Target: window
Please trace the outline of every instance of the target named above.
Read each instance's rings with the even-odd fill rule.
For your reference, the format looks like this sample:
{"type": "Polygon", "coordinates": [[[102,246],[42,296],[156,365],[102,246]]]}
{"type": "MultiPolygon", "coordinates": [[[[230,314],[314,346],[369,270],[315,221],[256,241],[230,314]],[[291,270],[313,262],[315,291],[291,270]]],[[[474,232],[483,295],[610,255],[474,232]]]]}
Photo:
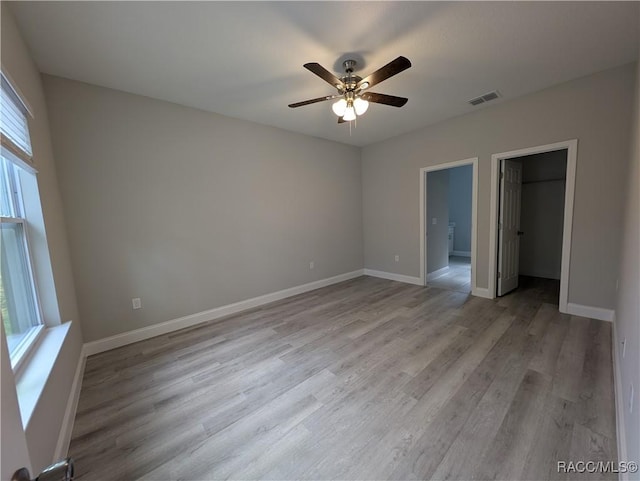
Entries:
{"type": "Polygon", "coordinates": [[[21,187],[24,176],[34,175],[28,170],[31,159],[31,148],[26,109],[3,75],[2,77],[0,111],[1,115],[0,128],[2,139],[0,151],[0,268],[0,310],[12,363],[14,367],[20,362],[35,340],[42,327],[42,321],[31,263],[28,238],[28,225],[24,210],[21,187]]]}

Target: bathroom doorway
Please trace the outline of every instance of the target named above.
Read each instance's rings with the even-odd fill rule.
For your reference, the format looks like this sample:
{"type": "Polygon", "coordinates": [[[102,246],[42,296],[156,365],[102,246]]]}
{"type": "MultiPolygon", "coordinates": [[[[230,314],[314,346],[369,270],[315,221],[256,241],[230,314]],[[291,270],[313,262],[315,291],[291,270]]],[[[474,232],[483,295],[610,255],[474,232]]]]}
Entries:
{"type": "Polygon", "coordinates": [[[423,169],[423,229],[424,241],[420,248],[424,253],[422,271],[425,286],[471,293],[475,285],[474,269],[475,257],[475,222],[476,162],[474,158],[464,161],[450,163],[423,169]]]}

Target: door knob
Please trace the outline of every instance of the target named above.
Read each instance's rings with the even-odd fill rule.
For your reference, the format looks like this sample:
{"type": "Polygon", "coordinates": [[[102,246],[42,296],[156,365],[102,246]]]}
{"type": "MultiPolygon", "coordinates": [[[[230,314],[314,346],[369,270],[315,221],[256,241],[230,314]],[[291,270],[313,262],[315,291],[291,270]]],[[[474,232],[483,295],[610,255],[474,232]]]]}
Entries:
{"type": "MultiPolygon", "coordinates": [[[[51,465],[43,470],[38,477],[33,480],[34,481],[72,481],[74,473],[73,462],[72,458],[67,458],[51,465]]],[[[21,468],[14,473],[10,481],[32,481],[30,475],[29,471],[25,468],[21,468]]]]}

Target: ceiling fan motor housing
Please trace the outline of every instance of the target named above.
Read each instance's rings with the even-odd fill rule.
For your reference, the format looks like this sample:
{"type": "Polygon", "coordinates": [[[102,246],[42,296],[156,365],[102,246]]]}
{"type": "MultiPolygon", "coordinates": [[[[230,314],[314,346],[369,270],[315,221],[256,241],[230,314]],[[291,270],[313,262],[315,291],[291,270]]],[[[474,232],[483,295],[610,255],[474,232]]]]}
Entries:
{"type": "Polygon", "coordinates": [[[358,82],[363,79],[359,76],[350,76],[352,77],[345,76],[340,79],[344,84],[345,88],[344,90],[348,91],[352,91],[356,89],[356,86],[358,82]]]}

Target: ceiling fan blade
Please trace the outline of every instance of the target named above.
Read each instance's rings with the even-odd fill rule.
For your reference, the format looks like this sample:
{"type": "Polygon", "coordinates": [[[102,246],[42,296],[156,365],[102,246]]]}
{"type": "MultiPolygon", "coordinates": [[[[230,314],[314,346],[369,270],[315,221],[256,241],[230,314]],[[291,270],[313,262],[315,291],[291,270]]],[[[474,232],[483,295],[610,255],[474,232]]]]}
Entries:
{"type": "Polygon", "coordinates": [[[291,108],[294,108],[311,104],[329,100],[336,98],[341,97],[340,95],[334,95],[332,96],[326,96],[312,99],[295,103],[294,103],[287,105],[291,108]]]}
{"type": "Polygon", "coordinates": [[[396,107],[402,107],[407,103],[408,99],[406,98],[383,94],[371,92],[364,92],[361,97],[365,100],[376,103],[388,105],[396,107]]]}
{"type": "Polygon", "coordinates": [[[378,70],[358,82],[356,88],[361,88],[366,83],[368,88],[381,82],[411,67],[411,63],[407,58],[400,56],[390,62],[378,70]]]}
{"type": "Polygon", "coordinates": [[[319,64],[314,62],[315,63],[308,63],[304,64],[304,67],[324,80],[335,88],[342,89],[346,88],[344,82],[326,69],[319,64]]]}

